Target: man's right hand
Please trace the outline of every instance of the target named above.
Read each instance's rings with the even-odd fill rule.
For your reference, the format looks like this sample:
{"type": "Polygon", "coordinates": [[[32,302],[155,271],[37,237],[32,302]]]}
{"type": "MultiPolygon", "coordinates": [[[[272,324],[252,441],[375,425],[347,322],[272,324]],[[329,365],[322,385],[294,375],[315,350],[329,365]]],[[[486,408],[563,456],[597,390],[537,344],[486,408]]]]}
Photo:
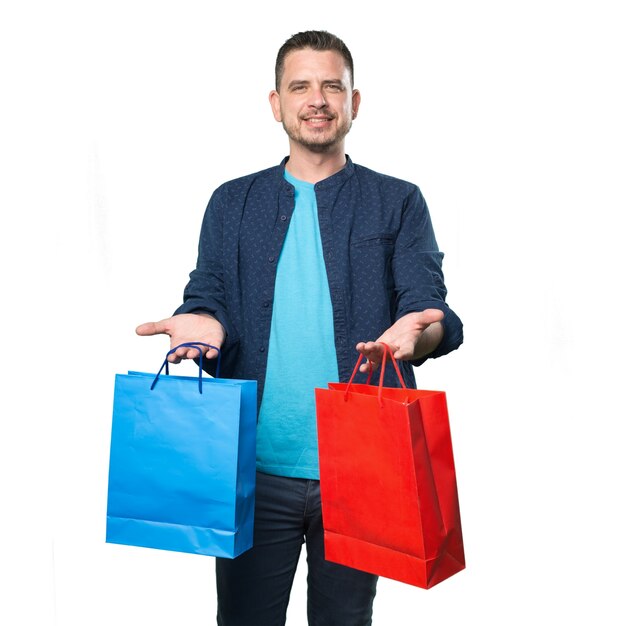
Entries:
{"type": "MultiPolygon", "coordinates": [[[[201,313],[193,313],[191,314],[181,314],[156,322],[150,322],[142,324],[136,328],[136,333],[141,336],[148,336],[160,334],[167,334],[170,338],[170,350],[183,343],[200,342],[221,348],[226,336],[225,330],[221,323],[209,314],[201,313]]],[[[168,360],[173,363],[178,363],[184,359],[198,357],[198,349],[192,348],[181,348],[169,356],[168,360]]],[[[207,358],[216,358],[217,351],[201,347],[207,358]]]]}

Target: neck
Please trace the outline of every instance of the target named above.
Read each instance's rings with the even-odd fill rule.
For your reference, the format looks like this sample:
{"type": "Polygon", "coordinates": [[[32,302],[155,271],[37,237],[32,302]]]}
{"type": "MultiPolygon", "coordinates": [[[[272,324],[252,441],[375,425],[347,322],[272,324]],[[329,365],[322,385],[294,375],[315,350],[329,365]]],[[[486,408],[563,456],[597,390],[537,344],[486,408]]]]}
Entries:
{"type": "Polygon", "coordinates": [[[316,153],[304,148],[298,144],[290,143],[290,155],[286,167],[287,171],[297,179],[314,184],[331,176],[341,170],[346,165],[346,159],[343,143],[327,153],[316,153]]]}

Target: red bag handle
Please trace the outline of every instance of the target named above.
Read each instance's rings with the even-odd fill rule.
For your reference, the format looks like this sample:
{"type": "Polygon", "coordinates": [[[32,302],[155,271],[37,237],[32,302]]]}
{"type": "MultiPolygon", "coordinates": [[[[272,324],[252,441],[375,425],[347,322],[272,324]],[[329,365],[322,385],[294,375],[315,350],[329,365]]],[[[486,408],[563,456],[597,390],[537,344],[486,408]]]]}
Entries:
{"type": "MultiPolygon", "coordinates": [[[[402,388],[406,390],[406,386],[396,360],[394,357],[390,347],[385,342],[380,342],[385,348],[383,354],[383,358],[381,366],[381,373],[378,386],[379,388],[378,395],[379,403],[382,403],[382,391],[387,358],[387,354],[388,352],[402,388]]],[[[360,354],[345,391],[344,399],[347,399],[347,395],[350,387],[358,371],[360,365],[364,359],[364,355],[360,354]]],[[[373,372],[373,369],[370,362],[370,369],[368,375],[367,384],[370,384],[373,372]]]]}
{"type": "Polygon", "coordinates": [[[385,369],[386,362],[386,358],[387,352],[391,358],[392,363],[397,375],[402,388],[405,389],[407,388],[405,382],[401,373],[399,367],[390,347],[385,343],[382,344],[385,346],[385,351],[383,355],[382,368],[381,375],[379,383],[379,388],[383,389],[382,388],[385,369]]]}

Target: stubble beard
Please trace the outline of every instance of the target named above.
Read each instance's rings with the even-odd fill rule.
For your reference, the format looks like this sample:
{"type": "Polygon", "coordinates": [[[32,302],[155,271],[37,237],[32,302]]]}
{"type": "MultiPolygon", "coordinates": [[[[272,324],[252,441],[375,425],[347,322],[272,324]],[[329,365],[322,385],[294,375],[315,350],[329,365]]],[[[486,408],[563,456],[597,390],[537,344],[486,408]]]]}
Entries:
{"type": "Polygon", "coordinates": [[[328,152],[342,142],[350,130],[353,121],[347,119],[344,124],[336,129],[334,133],[328,135],[320,132],[318,137],[313,133],[311,137],[304,136],[300,129],[300,126],[296,125],[288,126],[283,119],[282,125],[290,140],[315,153],[323,153],[328,152]]]}

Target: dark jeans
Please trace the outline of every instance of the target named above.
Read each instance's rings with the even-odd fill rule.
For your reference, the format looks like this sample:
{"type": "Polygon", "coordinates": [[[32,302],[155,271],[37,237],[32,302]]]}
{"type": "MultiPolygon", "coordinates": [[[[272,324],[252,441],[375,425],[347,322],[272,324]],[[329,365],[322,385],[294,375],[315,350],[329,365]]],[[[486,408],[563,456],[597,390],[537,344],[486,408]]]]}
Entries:
{"type": "Polygon", "coordinates": [[[373,602],[376,591],[377,576],[326,561],[324,557],[323,533],[319,481],[257,474],[254,547],[233,560],[217,558],[216,567],[219,626],[281,626],[285,624],[288,601],[303,541],[307,546],[308,582],[307,610],[309,626],[365,626],[371,624],[373,602]]]}

